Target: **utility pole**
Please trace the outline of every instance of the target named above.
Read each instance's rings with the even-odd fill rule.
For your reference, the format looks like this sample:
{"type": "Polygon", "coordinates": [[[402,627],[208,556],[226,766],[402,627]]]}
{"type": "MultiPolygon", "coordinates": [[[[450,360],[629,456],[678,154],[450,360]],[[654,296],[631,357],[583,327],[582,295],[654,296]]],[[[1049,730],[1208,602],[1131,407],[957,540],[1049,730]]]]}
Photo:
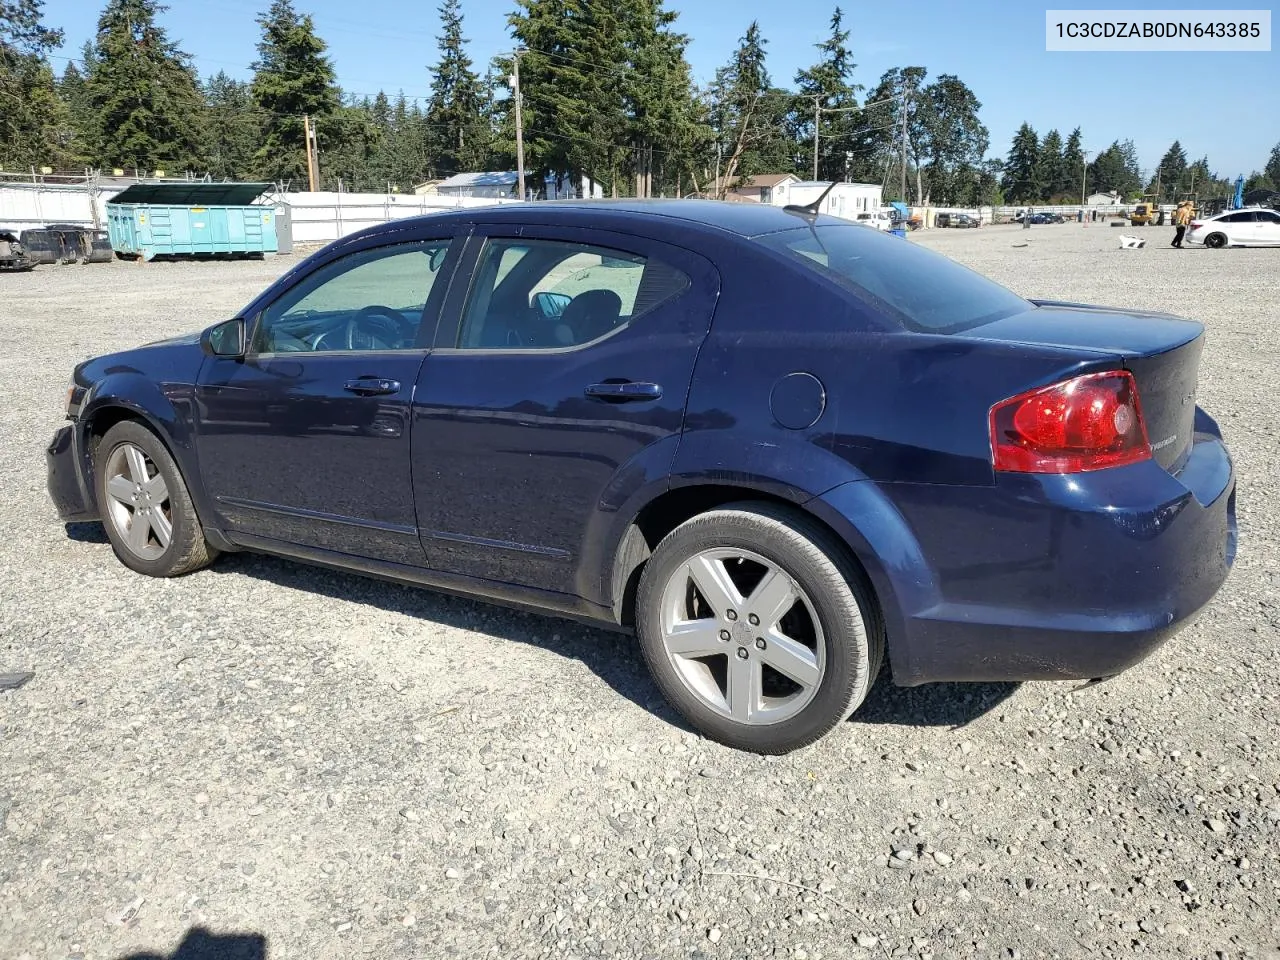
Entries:
{"type": "Polygon", "coordinates": [[[519,58],[522,51],[517,49],[513,55],[513,71],[510,81],[513,90],[516,134],[518,188],[520,201],[526,198],[525,186],[525,178],[522,113],[522,100],[519,71],[519,58]]]}
{"type": "Polygon", "coordinates": [[[304,133],[309,189],[313,192],[318,191],[318,172],[315,157],[315,141],[314,130],[309,115],[304,115],[304,133]]]}
{"type": "Polygon", "coordinates": [[[815,95],[815,121],[813,155],[813,179],[817,181],[819,174],[819,138],[821,109],[820,102],[820,96],[815,95]]]}
{"type": "Polygon", "coordinates": [[[903,204],[907,204],[907,117],[908,89],[904,84],[902,99],[901,111],[902,115],[901,144],[901,170],[900,189],[903,204]]]}
{"type": "Polygon", "coordinates": [[[1081,204],[1082,210],[1086,203],[1086,188],[1087,166],[1087,156],[1083,150],[1081,151],[1082,167],[1082,183],[1081,204]]]}

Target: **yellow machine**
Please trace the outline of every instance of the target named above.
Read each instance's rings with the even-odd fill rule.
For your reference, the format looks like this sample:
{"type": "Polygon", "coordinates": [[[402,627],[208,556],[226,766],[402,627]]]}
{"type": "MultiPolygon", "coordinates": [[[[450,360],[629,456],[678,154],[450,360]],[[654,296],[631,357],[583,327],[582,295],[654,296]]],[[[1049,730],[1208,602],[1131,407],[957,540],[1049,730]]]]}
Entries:
{"type": "Polygon", "coordinates": [[[1145,226],[1157,220],[1159,203],[1155,195],[1144,195],[1141,201],[1135,205],[1134,209],[1129,216],[1129,220],[1132,226],[1145,226]]]}

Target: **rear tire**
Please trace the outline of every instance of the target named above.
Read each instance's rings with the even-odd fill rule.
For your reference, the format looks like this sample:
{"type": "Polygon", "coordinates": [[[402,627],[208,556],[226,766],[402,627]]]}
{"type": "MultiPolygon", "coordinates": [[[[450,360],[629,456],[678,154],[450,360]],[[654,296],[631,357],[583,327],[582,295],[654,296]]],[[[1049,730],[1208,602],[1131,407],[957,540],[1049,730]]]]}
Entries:
{"type": "Polygon", "coordinates": [[[1227,244],[1227,239],[1225,235],[1221,233],[1212,233],[1205,238],[1204,245],[1209,248],[1216,249],[1224,248],[1227,244]]]}
{"type": "Polygon", "coordinates": [[[197,570],[211,563],[219,553],[207,542],[179,468],[160,439],[140,423],[126,420],[113,426],[100,441],[95,460],[95,487],[103,524],[118,560],[136,572],[155,577],[177,577],[197,570]]]}
{"type": "Polygon", "coordinates": [[[814,743],[842,722],[863,702],[880,669],[884,648],[882,620],[866,579],[833,535],[805,515],[769,504],[738,503],[695,516],[663,539],[645,566],[639,585],[635,620],[642,650],[653,677],[669,702],[692,726],[709,738],[738,749],[765,754],[782,754],[814,743]]]}

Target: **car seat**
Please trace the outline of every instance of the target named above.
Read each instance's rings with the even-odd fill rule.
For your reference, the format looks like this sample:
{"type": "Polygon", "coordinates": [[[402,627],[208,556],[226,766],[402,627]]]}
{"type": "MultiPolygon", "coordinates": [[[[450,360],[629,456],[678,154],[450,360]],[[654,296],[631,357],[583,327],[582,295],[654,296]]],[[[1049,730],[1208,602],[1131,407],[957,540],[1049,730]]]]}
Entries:
{"type": "Polygon", "coordinates": [[[556,327],[556,342],[562,346],[575,346],[591,342],[603,336],[616,326],[620,317],[622,304],[618,294],[609,290],[598,289],[584,291],[573,298],[565,308],[556,327]]]}

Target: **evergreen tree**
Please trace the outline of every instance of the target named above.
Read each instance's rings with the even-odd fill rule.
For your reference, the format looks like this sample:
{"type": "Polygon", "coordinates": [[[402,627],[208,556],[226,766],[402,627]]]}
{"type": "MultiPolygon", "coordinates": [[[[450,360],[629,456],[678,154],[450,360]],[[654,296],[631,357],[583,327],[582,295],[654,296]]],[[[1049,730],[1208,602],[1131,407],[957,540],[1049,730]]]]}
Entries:
{"type": "Polygon", "coordinates": [[[58,166],[67,164],[74,156],[69,114],[58,95],[54,75],[46,58],[62,41],[63,32],[45,27],[42,18],[43,0],[0,0],[0,166],[58,166]]]}
{"type": "MultiPolygon", "coordinates": [[[[518,10],[507,18],[513,34],[525,49],[519,61],[525,129],[527,189],[531,190],[548,175],[567,175],[574,182],[583,176],[607,184],[615,196],[628,190],[623,175],[629,150],[625,142],[630,130],[626,96],[630,68],[623,16],[627,11],[606,0],[517,0],[518,10]]],[[[512,101],[509,96],[500,106],[503,153],[514,157],[511,118],[512,101]]],[[[509,59],[494,62],[503,77],[511,75],[513,65],[509,59]]]]}
{"type": "Polygon", "coordinates": [[[442,177],[458,172],[482,170],[490,154],[490,130],[485,110],[484,90],[467,54],[459,0],[445,0],[439,9],[441,22],[440,55],[434,70],[426,121],[430,128],[434,171],[442,177]]]}
{"type": "Polygon", "coordinates": [[[1064,190],[1068,178],[1065,172],[1062,137],[1057,130],[1053,129],[1046,134],[1040,144],[1039,157],[1040,180],[1042,193],[1038,199],[1057,203],[1064,190]]]}
{"type": "Polygon", "coordinates": [[[204,83],[204,94],[206,109],[203,127],[205,135],[203,150],[208,165],[207,172],[216,178],[243,179],[251,176],[255,154],[260,143],[262,126],[248,83],[234,79],[222,70],[204,83]]]}
{"type": "Polygon", "coordinates": [[[981,190],[981,164],[989,144],[988,130],[977,117],[981,104],[971,90],[956,76],[943,74],[922,90],[914,108],[917,129],[916,160],[924,159],[925,197],[950,203],[977,203],[976,196],[981,190]]]}
{"type": "Polygon", "coordinates": [[[1153,179],[1150,189],[1153,192],[1159,190],[1161,200],[1174,200],[1180,191],[1185,190],[1186,184],[1187,159],[1184,151],[1179,142],[1175,140],[1161,160],[1157,168],[1157,177],[1153,179]]]}
{"type": "Polygon", "coordinates": [[[1280,141],[1271,149],[1271,151],[1263,172],[1265,175],[1277,189],[1280,189],[1280,141]]]}
{"type": "Polygon", "coordinates": [[[66,106],[70,132],[70,150],[76,157],[86,159],[92,156],[94,151],[96,123],[90,101],[86,76],[93,61],[92,44],[87,42],[82,59],[85,69],[81,69],[74,60],[68,62],[57,85],[58,95],[66,106]]]}
{"type": "Polygon", "coordinates": [[[1040,141],[1034,129],[1027,123],[1023,123],[1013,138],[1011,149],[1005,165],[1002,184],[1006,200],[1011,203],[1032,203],[1042,199],[1043,189],[1040,160],[1040,141]]]}
{"type": "Polygon", "coordinates": [[[848,44],[850,31],[843,29],[843,13],[837,6],[830,22],[830,37],[816,45],[820,53],[819,60],[811,68],[797,72],[796,81],[799,95],[796,110],[799,119],[796,134],[801,144],[812,144],[815,119],[818,124],[818,180],[842,180],[864,170],[871,158],[866,155],[866,145],[856,142],[856,117],[857,95],[862,89],[851,80],[855,66],[848,44]],[[815,103],[824,110],[837,111],[825,115],[815,111],[815,103]]]}
{"type": "Polygon", "coordinates": [[[190,57],[181,51],[155,19],[167,8],[154,0],[109,0],[97,24],[93,60],[86,82],[87,100],[94,118],[93,159],[104,166],[176,172],[202,165],[200,120],[204,104],[190,57]]]}
{"type": "Polygon", "coordinates": [[[1264,190],[1273,191],[1280,189],[1279,185],[1269,177],[1266,173],[1258,171],[1253,171],[1246,179],[1243,190],[1247,193],[1251,191],[1260,189],[1264,190]]]}
{"type": "Polygon", "coordinates": [[[788,142],[784,132],[791,99],[788,92],[773,87],[765,63],[766,40],[761,35],[758,23],[753,20],[729,64],[718,70],[710,91],[712,125],[716,135],[718,150],[723,157],[720,182],[715,192],[722,198],[730,186],[752,175],[791,169],[799,158],[795,155],[794,142],[788,142]]]}
{"type": "Polygon", "coordinates": [[[1068,137],[1062,153],[1062,181],[1059,191],[1074,198],[1082,185],[1082,175],[1085,169],[1085,163],[1081,131],[1080,127],[1076,127],[1068,137]]]}
{"type": "Polygon", "coordinates": [[[311,15],[299,15],[289,0],[273,0],[270,10],[256,20],[262,29],[251,87],[254,104],[263,116],[263,134],[254,159],[257,175],[270,180],[292,180],[305,183],[307,172],[304,115],[310,115],[316,124],[319,150],[337,150],[350,131],[346,118],[334,119],[341,104],[333,68],[325,52],[327,46],[316,33],[311,15]]]}
{"type": "Polygon", "coordinates": [[[669,186],[678,191],[685,180],[693,177],[704,158],[708,131],[701,125],[689,68],[684,52],[689,39],[672,28],[678,15],[664,9],[662,0],[633,0],[625,9],[624,32],[628,69],[624,75],[623,90],[628,118],[636,194],[649,197],[669,186]]]}
{"type": "Polygon", "coordinates": [[[1135,199],[1141,191],[1141,175],[1137,165],[1136,150],[1131,141],[1116,141],[1098,155],[1089,166],[1088,180],[1095,192],[1117,192],[1124,201],[1135,199]]]}

